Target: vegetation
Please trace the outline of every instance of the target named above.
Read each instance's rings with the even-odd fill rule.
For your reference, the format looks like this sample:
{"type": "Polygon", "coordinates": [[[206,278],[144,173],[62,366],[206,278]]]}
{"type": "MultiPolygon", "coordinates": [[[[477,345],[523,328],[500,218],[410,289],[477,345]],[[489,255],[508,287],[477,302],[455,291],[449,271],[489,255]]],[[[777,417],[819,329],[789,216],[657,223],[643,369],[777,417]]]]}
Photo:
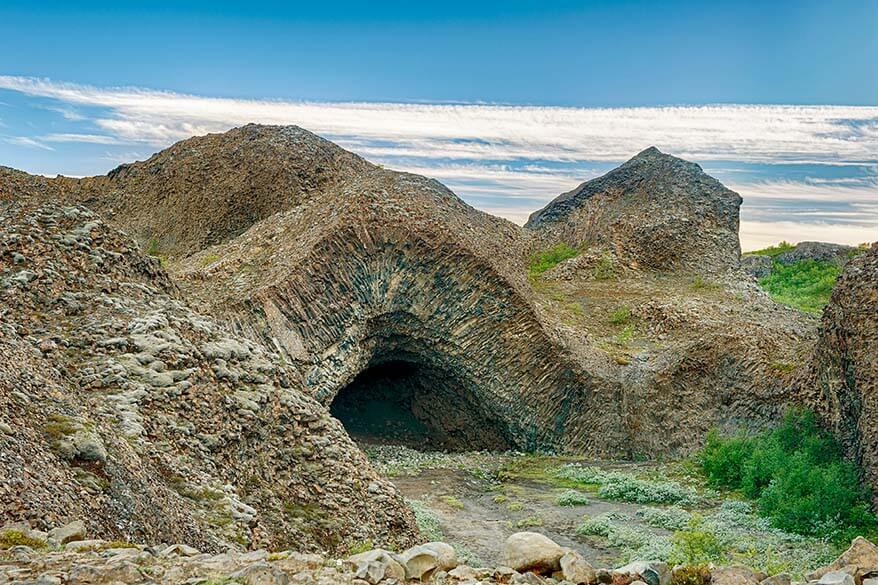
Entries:
{"type": "Polygon", "coordinates": [[[0,549],[7,549],[16,546],[27,546],[34,549],[45,548],[48,544],[44,541],[39,539],[33,538],[18,530],[12,529],[8,529],[0,532],[0,549]]]}
{"type": "Polygon", "coordinates": [[[557,505],[564,507],[568,507],[585,505],[589,505],[589,500],[586,494],[576,490],[566,490],[560,494],[557,499],[557,505]]]}
{"type": "Polygon", "coordinates": [[[463,502],[455,496],[451,495],[444,495],[439,497],[440,500],[448,506],[457,510],[462,510],[465,506],[463,502]]]}
{"type": "Polygon", "coordinates": [[[789,252],[795,249],[796,246],[786,241],[782,241],[778,244],[764,249],[748,252],[744,255],[765,255],[773,258],[787,252],[789,252]]]}
{"type": "Polygon", "coordinates": [[[557,471],[557,476],[585,486],[597,487],[597,492],[600,497],[608,499],[639,503],[678,504],[682,503],[689,504],[696,502],[699,498],[693,489],[671,481],[650,481],[637,478],[630,474],[614,471],[608,471],[593,467],[572,464],[564,466],[557,471]]]}
{"type": "Polygon", "coordinates": [[[439,517],[425,503],[418,500],[407,500],[408,504],[414,512],[416,523],[423,537],[430,541],[440,541],[444,539],[444,535],[440,525],[439,517]]]}
{"type": "Polygon", "coordinates": [[[665,508],[646,507],[636,513],[643,521],[652,526],[672,531],[682,530],[689,526],[693,516],[689,512],[682,508],[677,506],[672,506],[665,508]]]}
{"type": "Polygon", "coordinates": [[[715,430],[709,434],[699,459],[710,486],[740,491],[745,496],[757,501],[758,511],[776,528],[804,535],[829,538],[835,541],[848,540],[858,534],[875,531],[876,519],[869,511],[868,494],[861,484],[855,466],[844,461],[838,443],[818,426],[815,415],[808,410],[790,410],[778,428],[756,436],[721,437],[715,430]]]}
{"type": "Polygon", "coordinates": [[[704,522],[701,516],[695,515],[690,519],[688,529],[676,531],[671,539],[674,549],[669,560],[675,564],[698,565],[712,562],[717,563],[723,562],[725,557],[724,548],[716,534],[704,526],[704,522]]]}
{"type": "Polygon", "coordinates": [[[630,308],[626,306],[622,306],[612,313],[610,320],[613,325],[622,325],[626,324],[629,320],[631,316],[630,308]]]}
{"type": "Polygon", "coordinates": [[[709,567],[705,564],[699,564],[695,565],[685,565],[675,569],[672,578],[671,585],[704,585],[710,582],[711,576],[709,567]]]}
{"type": "Polygon", "coordinates": [[[536,254],[532,257],[529,266],[529,274],[531,278],[536,278],[563,261],[574,257],[578,255],[579,251],[564,243],[559,243],[549,249],[536,254]]]}
{"type": "Polygon", "coordinates": [[[608,255],[604,255],[596,264],[594,268],[593,275],[595,279],[600,281],[613,279],[616,275],[615,265],[612,258],[608,255]]]}
{"type": "Polygon", "coordinates": [[[815,313],[821,312],[829,300],[832,289],[841,271],[840,267],[833,262],[810,260],[804,260],[789,264],[774,263],[771,274],[759,280],[760,285],[778,302],[791,306],[806,312],[815,313]]]}

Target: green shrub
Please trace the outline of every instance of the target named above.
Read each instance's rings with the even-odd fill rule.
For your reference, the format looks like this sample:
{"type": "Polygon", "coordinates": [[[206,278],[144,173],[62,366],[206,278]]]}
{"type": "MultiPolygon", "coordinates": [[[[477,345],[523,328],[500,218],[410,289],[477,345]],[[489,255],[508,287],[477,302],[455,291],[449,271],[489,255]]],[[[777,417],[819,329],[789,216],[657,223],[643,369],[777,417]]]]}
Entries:
{"type": "Polygon", "coordinates": [[[631,316],[631,311],[627,306],[623,306],[618,309],[611,314],[610,320],[613,325],[622,325],[627,323],[631,316]]]}
{"type": "Polygon", "coordinates": [[[842,269],[837,264],[826,261],[803,260],[790,264],[782,264],[775,262],[769,275],[759,280],[760,285],[778,302],[794,307],[806,312],[817,313],[821,312],[829,300],[832,289],[842,269]]]}
{"type": "Polygon", "coordinates": [[[533,278],[538,277],[561,262],[579,255],[579,251],[564,243],[560,243],[542,252],[535,254],[531,259],[529,266],[529,275],[533,278]]]}
{"type": "Polygon", "coordinates": [[[724,559],[724,549],[719,539],[715,533],[704,526],[703,520],[699,515],[695,515],[690,519],[688,529],[676,531],[671,539],[674,549],[670,561],[676,564],[698,565],[712,562],[721,563],[724,559]]]}
{"type": "Polygon", "coordinates": [[[741,491],[745,496],[756,500],[759,513],[770,520],[774,527],[798,534],[842,540],[867,530],[875,530],[875,518],[868,510],[868,494],[860,482],[855,466],[845,461],[837,442],[819,427],[815,415],[810,411],[793,409],[787,413],[781,425],[772,431],[749,437],[722,438],[715,432],[710,433],[699,459],[710,485],[741,491]]]}
{"type": "Polygon", "coordinates": [[[416,500],[406,500],[414,513],[416,523],[422,536],[429,541],[440,541],[444,539],[444,534],[441,527],[438,515],[423,502],[416,500]]]}
{"type": "Polygon", "coordinates": [[[671,585],[705,585],[711,581],[711,574],[708,565],[704,564],[698,564],[696,565],[685,565],[674,569],[671,582],[671,585]]]}
{"type": "Polygon", "coordinates": [[[557,504],[560,506],[574,506],[587,505],[589,504],[589,500],[585,493],[575,490],[566,490],[557,497],[557,504]]]}

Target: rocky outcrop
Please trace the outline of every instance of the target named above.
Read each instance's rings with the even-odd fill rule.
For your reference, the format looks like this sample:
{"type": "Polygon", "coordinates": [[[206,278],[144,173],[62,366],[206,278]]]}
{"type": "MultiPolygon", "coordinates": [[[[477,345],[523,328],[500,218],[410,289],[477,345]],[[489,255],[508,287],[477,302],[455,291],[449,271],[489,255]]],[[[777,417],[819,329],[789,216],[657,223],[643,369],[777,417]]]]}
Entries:
{"type": "Polygon", "coordinates": [[[191,309],[156,259],[142,255],[134,242],[86,208],[22,201],[0,202],[0,496],[0,522],[27,521],[34,529],[46,531],[75,519],[84,520],[89,534],[111,540],[135,540],[151,543],[178,541],[207,550],[255,547],[333,550],[366,539],[391,545],[410,542],[416,531],[412,516],[393,487],[378,476],[328,411],[303,392],[299,375],[276,352],[237,335],[210,317],[191,309]]]}
{"type": "Polygon", "coordinates": [[[810,375],[804,384],[805,392],[815,392],[812,400],[843,445],[848,455],[862,466],[866,482],[878,493],[878,434],[874,433],[878,425],[878,244],[873,244],[870,250],[850,261],[839,278],[822,318],[817,347],[811,365],[810,375]]]}
{"type": "Polygon", "coordinates": [[[575,189],[559,196],[542,209],[532,214],[524,227],[536,231],[546,242],[564,242],[575,247],[601,246],[641,268],[661,270],[684,269],[699,272],[714,272],[736,267],[740,256],[738,232],[740,196],[703,172],[699,165],[665,154],[653,146],[602,177],[583,183],[575,189]]]}

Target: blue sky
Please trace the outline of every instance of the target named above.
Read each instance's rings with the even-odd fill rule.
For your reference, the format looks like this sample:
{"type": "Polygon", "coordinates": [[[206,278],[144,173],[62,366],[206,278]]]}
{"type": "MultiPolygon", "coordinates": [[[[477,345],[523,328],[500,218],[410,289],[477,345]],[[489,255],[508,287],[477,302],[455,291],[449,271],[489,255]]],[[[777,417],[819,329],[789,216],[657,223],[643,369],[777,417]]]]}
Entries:
{"type": "Polygon", "coordinates": [[[475,206],[518,221],[559,193],[608,169],[650,145],[696,161],[744,196],[742,239],[746,248],[777,240],[823,239],[852,242],[878,239],[878,2],[458,2],[297,3],[151,2],[6,2],[0,12],[0,163],[40,174],[102,174],[121,162],[141,158],[188,135],[225,129],[249,121],[299,124],[385,165],[437,177],[475,206]]]}

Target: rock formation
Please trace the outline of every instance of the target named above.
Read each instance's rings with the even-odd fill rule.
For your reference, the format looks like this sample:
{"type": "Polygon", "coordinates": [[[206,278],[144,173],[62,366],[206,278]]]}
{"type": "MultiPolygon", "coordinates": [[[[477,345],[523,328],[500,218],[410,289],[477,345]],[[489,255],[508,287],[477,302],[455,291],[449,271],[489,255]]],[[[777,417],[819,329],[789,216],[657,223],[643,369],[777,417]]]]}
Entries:
{"type": "Polygon", "coordinates": [[[603,457],[678,455],[692,451],[711,426],[764,426],[800,398],[791,386],[797,359],[814,341],[815,320],[775,304],[755,286],[737,278],[739,197],[702,172],[698,166],[649,149],[614,171],[564,195],[531,218],[527,230],[473,209],[435,180],[383,169],[299,128],[249,126],[218,135],[197,137],[102,177],[48,179],[0,168],[0,199],[4,215],[0,279],[5,303],[0,385],[5,433],[0,442],[0,482],[1,519],[64,522],[68,515],[87,518],[93,534],[157,541],[183,541],[211,549],[233,546],[332,548],[367,539],[381,545],[412,540],[412,517],[391,486],[379,478],[327,408],[349,424],[375,411],[423,446],[571,451],[603,457]],[[528,278],[527,262],[534,251],[559,241],[590,249],[537,277],[528,278]],[[31,458],[33,473],[9,475],[31,458]],[[136,248],[165,258],[165,269],[136,248]],[[82,489],[93,496],[74,502],[82,489]]]}
{"type": "Polygon", "coordinates": [[[824,416],[850,457],[862,466],[866,483],[878,489],[878,369],[878,244],[873,244],[871,249],[850,261],[839,278],[823,315],[819,333],[819,338],[809,376],[804,383],[804,392],[814,392],[813,403],[824,416]]]}
{"type": "Polygon", "coordinates": [[[532,214],[525,227],[538,232],[550,241],[561,241],[575,247],[599,246],[640,267],[661,270],[684,268],[700,272],[736,268],[740,254],[738,235],[740,196],[723,186],[720,182],[704,173],[699,165],[663,153],[651,146],[621,166],[600,177],[584,183],[575,189],[559,196],[542,209],[532,214]]]}
{"type": "Polygon", "coordinates": [[[86,208],[0,201],[0,520],[25,521],[43,531],[72,519],[84,519],[90,533],[112,540],[177,541],[211,550],[254,545],[329,550],[367,539],[389,543],[407,543],[415,533],[412,518],[393,487],[378,476],[328,412],[298,389],[297,374],[274,352],[233,334],[222,324],[189,308],[156,259],[141,255],[134,242],[86,208]]]}

